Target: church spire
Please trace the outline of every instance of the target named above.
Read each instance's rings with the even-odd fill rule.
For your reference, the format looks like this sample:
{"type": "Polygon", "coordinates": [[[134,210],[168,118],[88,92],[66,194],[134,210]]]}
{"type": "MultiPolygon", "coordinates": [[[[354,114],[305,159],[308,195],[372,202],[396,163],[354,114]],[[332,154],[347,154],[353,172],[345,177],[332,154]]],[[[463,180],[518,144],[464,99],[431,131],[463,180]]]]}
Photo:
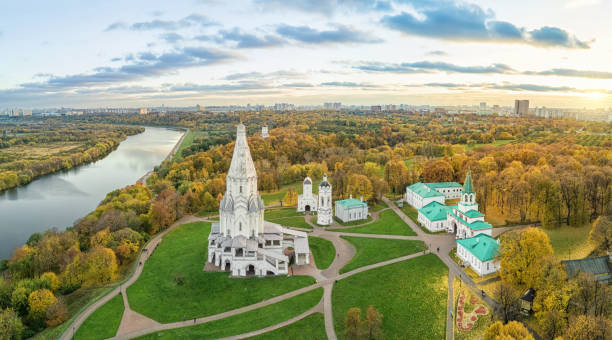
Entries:
{"type": "Polygon", "coordinates": [[[241,122],[237,128],[237,135],[230,167],[228,173],[227,177],[246,179],[246,178],[257,177],[255,168],[247,141],[246,136],[246,128],[241,122]]]}
{"type": "Polygon", "coordinates": [[[468,170],[464,183],[463,188],[463,193],[465,194],[474,193],[471,176],[471,170],[468,170]]]}

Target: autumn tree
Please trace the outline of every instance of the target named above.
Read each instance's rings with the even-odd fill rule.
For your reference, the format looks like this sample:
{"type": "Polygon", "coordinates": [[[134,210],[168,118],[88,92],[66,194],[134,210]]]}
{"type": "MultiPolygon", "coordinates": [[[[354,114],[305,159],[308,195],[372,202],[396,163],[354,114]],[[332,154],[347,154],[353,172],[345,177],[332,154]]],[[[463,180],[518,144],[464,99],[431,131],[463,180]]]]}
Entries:
{"type": "Polygon", "coordinates": [[[0,309],[0,339],[6,340],[21,339],[24,329],[24,327],[19,317],[15,311],[11,309],[0,309]]]}
{"type": "Polygon", "coordinates": [[[408,170],[405,164],[402,160],[391,160],[386,163],[385,168],[385,179],[391,189],[394,193],[399,194],[404,192],[406,183],[405,180],[408,170]]]}
{"type": "Polygon", "coordinates": [[[46,289],[39,289],[41,290],[36,290],[31,293],[28,298],[29,314],[31,318],[38,320],[45,318],[47,310],[50,306],[57,302],[57,299],[50,290],[46,289]]]}
{"type": "Polygon", "coordinates": [[[592,228],[589,235],[589,240],[596,246],[595,251],[600,254],[605,254],[612,251],[612,216],[599,216],[593,223],[592,228]]]}
{"type": "Polygon", "coordinates": [[[534,287],[540,267],[539,266],[541,260],[554,253],[547,234],[537,228],[532,227],[521,230],[510,232],[502,235],[500,246],[500,265],[502,269],[500,274],[503,281],[511,284],[517,287],[528,288],[534,287]]]}
{"type": "Polygon", "coordinates": [[[294,187],[290,187],[286,193],[283,200],[283,205],[286,206],[296,206],[297,204],[298,196],[297,192],[294,187]]]}
{"type": "Polygon", "coordinates": [[[441,159],[428,162],[424,165],[422,174],[424,182],[447,182],[455,180],[455,175],[453,167],[449,160],[450,159],[441,159]]]}
{"type": "Polygon", "coordinates": [[[93,285],[100,285],[107,284],[116,278],[118,268],[115,253],[110,249],[102,247],[93,248],[86,256],[85,265],[85,270],[83,278],[83,283],[88,286],[93,285]]]}
{"type": "Polygon", "coordinates": [[[363,200],[367,201],[371,199],[373,195],[373,190],[372,185],[369,179],[364,175],[354,174],[349,177],[348,186],[348,194],[354,196],[352,197],[358,198],[363,197],[363,200]]]}
{"type": "Polygon", "coordinates": [[[56,291],[59,287],[60,282],[59,279],[55,273],[51,272],[46,272],[41,275],[41,279],[47,282],[49,286],[52,291],[56,291]]]}
{"type": "Polygon", "coordinates": [[[567,340],[610,340],[612,337],[612,328],[608,319],[602,316],[598,317],[587,315],[579,315],[579,316],[571,318],[567,332],[563,338],[567,340]]]}
{"type": "Polygon", "coordinates": [[[54,303],[49,306],[46,311],[46,323],[48,327],[54,327],[68,320],[68,309],[64,301],[60,298],[54,303]]]}
{"type": "Polygon", "coordinates": [[[347,339],[355,340],[360,338],[362,333],[361,309],[356,307],[348,309],[345,319],[345,335],[347,339]]]}
{"type": "Polygon", "coordinates": [[[515,321],[508,322],[507,324],[503,324],[501,321],[497,321],[490,326],[486,331],[484,335],[484,340],[534,340],[534,338],[525,327],[522,323],[515,321]]]}
{"type": "Polygon", "coordinates": [[[382,339],[382,319],[383,315],[376,310],[371,304],[366,311],[366,317],[368,332],[369,340],[382,339]]]}
{"type": "Polygon", "coordinates": [[[508,322],[515,319],[519,312],[520,307],[519,300],[520,293],[511,285],[502,281],[495,288],[493,294],[494,299],[499,303],[500,309],[500,314],[502,315],[504,323],[508,322]]]}

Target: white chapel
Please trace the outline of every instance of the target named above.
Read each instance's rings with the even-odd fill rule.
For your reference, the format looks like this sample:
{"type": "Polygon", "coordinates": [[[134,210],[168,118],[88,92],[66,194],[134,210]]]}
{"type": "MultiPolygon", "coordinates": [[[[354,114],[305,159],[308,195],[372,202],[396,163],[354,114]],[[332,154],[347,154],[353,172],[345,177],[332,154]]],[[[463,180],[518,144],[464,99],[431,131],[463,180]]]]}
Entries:
{"type": "Polygon", "coordinates": [[[258,276],[288,274],[289,258],[284,251],[290,247],[294,249],[296,265],[309,264],[309,250],[307,234],[303,232],[292,230],[270,222],[264,221],[264,204],[257,188],[257,173],[250,152],[246,137],[246,127],[240,123],[237,128],[237,135],[231,163],[226,178],[226,191],[219,208],[220,218],[219,222],[212,224],[211,232],[208,238],[208,261],[218,267],[231,272],[233,276],[257,275],[258,276]]]}
{"type": "Polygon", "coordinates": [[[327,180],[327,175],[324,175],[322,181],[319,185],[318,192],[318,199],[317,220],[317,224],[322,225],[330,225],[333,220],[332,195],[332,188],[331,184],[327,180]]]}
{"type": "Polygon", "coordinates": [[[297,211],[302,212],[317,211],[317,195],[312,193],[312,181],[310,177],[306,177],[303,182],[303,188],[302,193],[298,197],[298,204],[297,211]]]}

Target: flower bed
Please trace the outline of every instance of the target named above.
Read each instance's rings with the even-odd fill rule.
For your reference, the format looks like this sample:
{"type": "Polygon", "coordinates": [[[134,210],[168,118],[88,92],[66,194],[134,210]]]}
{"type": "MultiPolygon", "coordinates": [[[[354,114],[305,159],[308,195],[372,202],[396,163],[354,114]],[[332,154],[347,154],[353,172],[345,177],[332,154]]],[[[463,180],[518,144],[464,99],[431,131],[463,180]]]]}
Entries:
{"type": "Polygon", "coordinates": [[[462,331],[470,331],[474,326],[479,317],[479,316],[483,316],[488,314],[488,310],[487,306],[479,302],[478,298],[470,294],[470,306],[471,311],[467,312],[465,309],[466,305],[465,306],[466,295],[465,291],[461,291],[458,300],[456,317],[457,327],[462,331]]]}

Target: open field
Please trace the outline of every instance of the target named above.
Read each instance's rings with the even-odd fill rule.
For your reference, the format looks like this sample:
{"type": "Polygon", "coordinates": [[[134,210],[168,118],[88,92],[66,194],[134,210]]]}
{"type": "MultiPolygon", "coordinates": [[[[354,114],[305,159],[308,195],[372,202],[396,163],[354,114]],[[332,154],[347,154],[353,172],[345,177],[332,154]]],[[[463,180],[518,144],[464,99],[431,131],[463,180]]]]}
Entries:
{"type": "Polygon", "coordinates": [[[327,339],[326,330],[325,332],[324,315],[321,313],[314,313],[295,323],[284,327],[277,330],[262,334],[262,335],[249,338],[247,339],[256,340],[284,340],[288,339],[297,340],[322,340],[327,339]]]}
{"type": "Polygon", "coordinates": [[[391,259],[408,255],[425,250],[425,245],[422,241],[385,239],[358,237],[340,236],[344,239],[348,241],[355,247],[356,251],[355,255],[348,264],[341,268],[340,273],[344,273],[357,268],[391,259]]]}
{"type": "Polygon", "coordinates": [[[514,142],[514,140],[497,140],[492,143],[482,144],[479,143],[471,145],[464,145],[465,152],[466,151],[470,151],[474,149],[485,145],[489,145],[498,146],[508,144],[514,142]]]}
{"type": "Polygon", "coordinates": [[[375,204],[369,207],[369,212],[374,212],[379,211],[388,207],[386,203],[382,201],[377,201],[375,204]]]}
{"type": "Polygon", "coordinates": [[[386,210],[381,213],[378,220],[370,224],[364,226],[344,229],[328,230],[331,231],[338,231],[350,233],[377,234],[397,235],[414,236],[417,234],[396,214],[391,210],[386,210]]]}
{"type": "Polygon", "coordinates": [[[332,295],[334,323],[338,339],[345,339],[344,333],[344,319],[349,308],[356,307],[362,308],[362,318],[368,306],[373,305],[383,316],[383,330],[385,339],[443,339],[445,335],[446,312],[448,289],[448,269],[434,254],[427,254],[420,257],[363,272],[339,281],[335,285],[332,295]]]}
{"type": "Polygon", "coordinates": [[[7,155],[21,159],[19,160],[36,159],[52,156],[57,156],[70,154],[74,150],[84,146],[86,142],[53,142],[44,144],[22,145],[14,146],[2,149],[1,150],[0,154],[7,155]]]}
{"type": "Polygon", "coordinates": [[[114,297],[88,317],[76,333],[74,339],[101,339],[113,337],[117,333],[124,311],[124,307],[122,295],[120,294],[114,297]]]}
{"type": "Polygon", "coordinates": [[[136,339],[215,339],[246,333],[274,325],[292,318],[312,308],[320,301],[323,294],[323,288],[318,288],[314,290],[280,302],[241,314],[210,322],[193,326],[158,332],[152,333],[136,339]]]}
{"type": "Polygon", "coordinates": [[[572,227],[565,225],[555,229],[549,229],[541,228],[548,235],[556,257],[561,260],[586,258],[590,254],[594,247],[589,241],[589,235],[591,228],[591,224],[587,224],[581,227],[572,227]]]}
{"type": "Polygon", "coordinates": [[[187,148],[191,146],[193,144],[196,137],[203,134],[203,132],[190,129],[188,131],[176,152],[173,156],[172,159],[174,161],[179,159],[182,158],[182,151],[187,148]]]}
{"type": "Polygon", "coordinates": [[[322,270],[328,268],[331,264],[336,256],[336,251],[334,246],[332,242],[322,238],[309,236],[308,238],[309,242],[310,249],[314,258],[315,262],[317,268],[322,270]]]}
{"type": "Polygon", "coordinates": [[[132,309],[159,322],[165,323],[215,314],[252,304],[295,290],[314,283],[314,278],[304,276],[231,279],[226,272],[203,272],[203,268],[207,257],[206,239],[210,231],[210,223],[197,222],[183,225],[167,234],[151,258],[147,261],[140,277],[128,290],[129,303],[132,309]]]}

